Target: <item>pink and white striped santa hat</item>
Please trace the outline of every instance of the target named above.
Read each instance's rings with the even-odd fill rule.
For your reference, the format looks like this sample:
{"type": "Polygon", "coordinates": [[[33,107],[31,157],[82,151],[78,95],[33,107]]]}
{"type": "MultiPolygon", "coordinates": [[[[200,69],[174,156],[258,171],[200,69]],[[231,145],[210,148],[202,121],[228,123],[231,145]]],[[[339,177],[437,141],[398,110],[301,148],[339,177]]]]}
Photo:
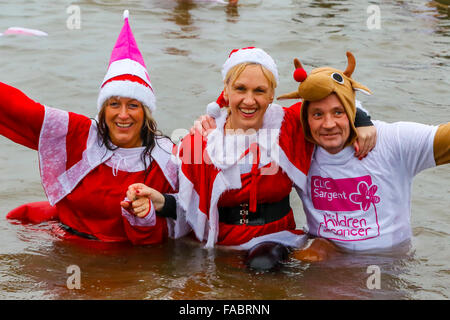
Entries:
{"type": "MultiPolygon", "coordinates": [[[[250,62],[259,64],[263,66],[272,73],[277,83],[279,82],[278,70],[276,64],[271,56],[262,49],[254,47],[245,47],[247,48],[236,49],[232,50],[227,59],[223,65],[221,71],[223,80],[225,80],[228,73],[233,67],[242,63],[250,62]]],[[[223,90],[218,99],[214,102],[212,102],[207,105],[207,114],[208,114],[216,118],[219,116],[221,108],[225,106],[226,102],[223,97],[223,90]]]]}
{"type": "Polygon", "coordinates": [[[114,96],[132,98],[139,101],[153,112],[156,108],[156,99],[151,84],[149,75],[141,53],[139,50],[129,24],[129,13],[126,9],[123,14],[124,24],[112,52],[107,72],[102,83],[97,102],[98,112],[106,100],[114,96]]]}

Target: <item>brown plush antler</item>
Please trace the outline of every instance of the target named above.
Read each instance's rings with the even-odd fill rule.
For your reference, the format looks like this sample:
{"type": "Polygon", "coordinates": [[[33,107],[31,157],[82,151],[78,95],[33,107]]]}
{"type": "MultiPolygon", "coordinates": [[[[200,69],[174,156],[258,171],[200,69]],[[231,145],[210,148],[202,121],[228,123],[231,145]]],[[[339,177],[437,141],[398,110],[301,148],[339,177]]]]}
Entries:
{"type": "Polygon", "coordinates": [[[289,94],[284,94],[280,96],[279,96],[276,98],[280,100],[285,99],[297,99],[301,98],[300,94],[296,91],[295,92],[287,93],[289,94]]]}
{"type": "Polygon", "coordinates": [[[344,75],[345,75],[350,78],[355,69],[356,65],[356,61],[352,53],[350,52],[346,52],[347,57],[348,61],[346,70],[344,71],[344,75]]]}
{"type": "Polygon", "coordinates": [[[300,68],[304,68],[303,67],[300,61],[296,58],[294,58],[294,65],[296,69],[300,68]]]}

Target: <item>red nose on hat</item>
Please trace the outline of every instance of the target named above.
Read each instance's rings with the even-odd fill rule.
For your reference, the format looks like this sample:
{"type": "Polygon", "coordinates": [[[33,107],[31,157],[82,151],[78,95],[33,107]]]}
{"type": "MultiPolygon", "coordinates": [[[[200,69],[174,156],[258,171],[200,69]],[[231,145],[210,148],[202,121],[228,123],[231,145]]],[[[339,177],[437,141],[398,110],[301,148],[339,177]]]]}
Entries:
{"type": "Polygon", "coordinates": [[[298,82],[302,82],[307,78],[307,74],[305,70],[302,68],[298,68],[294,71],[293,76],[293,78],[298,82]]]}

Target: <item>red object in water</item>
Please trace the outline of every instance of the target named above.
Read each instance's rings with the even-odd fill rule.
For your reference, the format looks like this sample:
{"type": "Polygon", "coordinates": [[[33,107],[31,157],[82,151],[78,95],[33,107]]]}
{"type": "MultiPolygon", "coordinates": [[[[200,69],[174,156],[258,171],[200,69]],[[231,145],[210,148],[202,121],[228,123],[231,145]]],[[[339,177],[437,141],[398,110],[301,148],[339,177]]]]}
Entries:
{"type": "Polygon", "coordinates": [[[6,218],[9,219],[19,220],[23,223],[28,223],[37,224],[46,221],[50,220],[57,219],[58,215],[57,212],[56,207],[51,206],[48,201],[37,202],[29,203],[22,205],[14,209],[7,214],[6,218]]]}

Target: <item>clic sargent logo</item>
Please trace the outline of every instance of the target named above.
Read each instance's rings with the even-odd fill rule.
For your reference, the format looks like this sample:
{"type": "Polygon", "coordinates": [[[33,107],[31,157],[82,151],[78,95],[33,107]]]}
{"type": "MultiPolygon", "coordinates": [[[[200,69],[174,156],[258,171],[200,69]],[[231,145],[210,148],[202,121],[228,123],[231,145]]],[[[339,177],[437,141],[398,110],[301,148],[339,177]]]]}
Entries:
{"type": "Polygon", "coordinates": [[[313,176],[311,179],[311,195],[314,208],[322,212],[321,220],[318,228],[317,235],[330,239],[344,241],[357,241],[370,239],[379,236],[380,232],[376,205],[382,200],[376,193],[379,188],[372,183],[371,177],[369,175],[361,177],[340,179],[323,178],[319,176],[313,176]]]}

